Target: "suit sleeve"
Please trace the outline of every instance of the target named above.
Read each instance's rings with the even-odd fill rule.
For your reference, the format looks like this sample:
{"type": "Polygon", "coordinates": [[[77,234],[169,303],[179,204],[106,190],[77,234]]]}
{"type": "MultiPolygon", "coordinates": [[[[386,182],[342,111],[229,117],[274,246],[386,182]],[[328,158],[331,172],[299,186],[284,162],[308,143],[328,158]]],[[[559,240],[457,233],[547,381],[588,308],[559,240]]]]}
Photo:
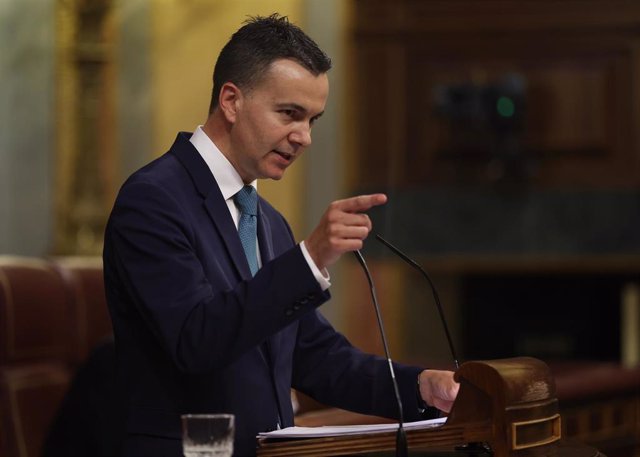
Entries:
{"type": "Polygon", "coordinates": [[[141,319],[145,328],[152,332],[180,370],[190,373],[203,373],[232,362],[246,351],[326,301],[329,295],[320,289],[297,245],[262,267],[252,280],[238,282],[229,271],[229,262],[223,262],[227,252],[215,253],[206,259],[208,273],[203,267],[202,251],[192,217],[174,197],[158,186],[137,181],[124,186],[113,209],[105,237],[105,280],[112,310],[116,314],[114,322],[141,319]]]}
{"type": "MultiPolygon", "coordinates": [[[[383,358],[365,353],[355,348],[321,316],[319,312],[315,311],[304,316],[300,321],[298,338],[294,356],[293,387],[323,403],[360,413],[377,415],[394,419],[398,419],[398,410],[387,360],[383,358]]],[[[421,420],[425,418],[419,411],[417,392],[417,376],[423,369],[394,363],[394,371],[399,386],[405,421],[421,420]]]]}

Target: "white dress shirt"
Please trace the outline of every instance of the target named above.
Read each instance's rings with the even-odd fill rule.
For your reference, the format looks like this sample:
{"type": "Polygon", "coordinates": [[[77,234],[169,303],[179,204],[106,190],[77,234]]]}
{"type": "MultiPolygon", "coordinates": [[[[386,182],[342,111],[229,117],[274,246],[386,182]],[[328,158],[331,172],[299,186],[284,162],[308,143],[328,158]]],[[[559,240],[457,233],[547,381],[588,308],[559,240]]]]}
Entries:
{"type": "MultiPolygon", "coordinates": [[[[239,174],[230,162],[207,135],[202,128],[202,126],[198,126],[190,139],[190,141],[202,157],[206,163],[214,177],[227,204],[228,209],[237,229],[240,217],[240,210],[236,207],[233,197],[245,184],[239,174]]],[[[304,240],[300,244],[303,255],[323,291],[330,287],[330,278],[327,270],[320,271],[311,257],[305,245],[304,240]]],[[[258,267],[262,266],[259,246],[257,246],[258,267]]],[[[257,179],[250,183],[257,191],[257,179]]]]}

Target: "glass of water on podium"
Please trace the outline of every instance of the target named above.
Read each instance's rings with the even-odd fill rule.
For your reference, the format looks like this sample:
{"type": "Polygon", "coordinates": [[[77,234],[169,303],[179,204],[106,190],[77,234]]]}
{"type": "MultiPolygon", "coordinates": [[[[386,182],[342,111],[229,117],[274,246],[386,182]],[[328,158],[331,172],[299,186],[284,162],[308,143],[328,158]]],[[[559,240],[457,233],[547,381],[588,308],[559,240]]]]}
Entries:
{"type": "Polygon", "coordinates": [[[232,457],[233,453],[234,431],[234,415],[230,414],[187,414],[181,416],[182,423],[183,443],[183,453],[185,457],[232,457]]]}

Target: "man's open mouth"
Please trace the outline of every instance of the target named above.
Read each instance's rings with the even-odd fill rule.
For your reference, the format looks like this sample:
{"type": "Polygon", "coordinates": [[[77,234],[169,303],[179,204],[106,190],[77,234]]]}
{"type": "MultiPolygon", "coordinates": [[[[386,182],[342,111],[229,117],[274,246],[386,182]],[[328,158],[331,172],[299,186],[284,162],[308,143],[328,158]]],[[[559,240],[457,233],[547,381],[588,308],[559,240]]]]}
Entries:
{"type": "Polygon", "coordinates": [[[293,154],[288,153],[279,151],[278,150],[274,150],[275,154],[276,153],[288,161],[292,160],[293,158],[293,154]]]}

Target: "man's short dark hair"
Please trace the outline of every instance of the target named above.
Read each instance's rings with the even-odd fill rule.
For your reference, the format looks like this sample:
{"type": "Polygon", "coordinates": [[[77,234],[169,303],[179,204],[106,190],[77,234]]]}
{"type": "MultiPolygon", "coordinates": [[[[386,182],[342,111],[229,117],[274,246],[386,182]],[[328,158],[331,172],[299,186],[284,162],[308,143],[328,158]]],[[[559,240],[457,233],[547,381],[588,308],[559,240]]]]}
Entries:
{"type": "Polygon", "coordinates": [[[213,77],[213,89],[209,112],[213,112],[217,106],[221,88],[226,82],[231,82],[242,89],[251,89],[263,77],[271,63],[279,59],[292,59],[316,76],[327,72],[331,67],[331,60],[318,46],[314,41],[297,26],[289,22],[287,17],[274,14],[267,17],[250,17],[244,24],[231,38],[222,50],[215,65],[213,77]]]}

